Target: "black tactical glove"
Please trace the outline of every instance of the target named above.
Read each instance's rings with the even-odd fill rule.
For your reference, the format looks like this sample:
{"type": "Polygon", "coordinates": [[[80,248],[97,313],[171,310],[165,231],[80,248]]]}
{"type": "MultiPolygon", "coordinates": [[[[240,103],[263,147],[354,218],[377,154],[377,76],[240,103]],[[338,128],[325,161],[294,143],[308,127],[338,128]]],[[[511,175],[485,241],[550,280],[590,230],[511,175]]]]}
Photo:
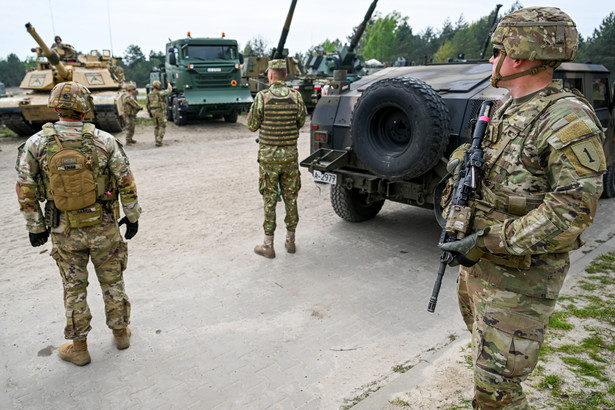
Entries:
{"type": "Polygon", "coordinates": [[[466,267],[470,267],[476,264],[485,251],[484,245],[484,241],[480,240],[481,237],[489,233],[491,228],[487,226],[487,228],[474,233],[460,240],[451,242],[438,244],[438,247],[442,250],[452,252],[456,254],[453,260],[448,264],[451,266],[456,266],[460,264],[466,267]]]}
{"type": "Polygon", "coordinates": [[[47,229],[46,231],[39,233],[35,233],[29,232],[29,238],[30,242],[33,247],[37,247],[43,245],[47,242],[49,236],[49,232],[47,229]]]}
{"type": "Polygon", "coordinates": [[[130,222],[128,218],[125,216],[119,220],[118,226],[124,225],[125,223],[127,227],[125,235],[125,239],[129,240],[135,236],[137,234],[138,230],[138,221],[132,222],[130,222]]]}

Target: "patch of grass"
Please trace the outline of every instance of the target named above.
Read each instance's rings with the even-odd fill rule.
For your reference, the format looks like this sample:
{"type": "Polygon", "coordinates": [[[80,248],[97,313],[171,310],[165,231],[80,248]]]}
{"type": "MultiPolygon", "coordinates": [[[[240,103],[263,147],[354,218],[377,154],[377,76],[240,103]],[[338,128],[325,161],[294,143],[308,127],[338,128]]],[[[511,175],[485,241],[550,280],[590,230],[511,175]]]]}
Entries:
{"type": "Polygon", "coordinates": [[[561,396],[560,388],[563,382],[561,378],[557,375],[553,374],[548,374],[550,375],[545,375],[543,379],[537,384],[538,388],[545,390],[550,390],[553,396],[561,396]]]}
{"type": "Polygon", "coordinates": [[[598,391],[593,391],[589,392],[581,392],[575,393],[567,397],[560,403],[558,403],[556,408],[559,410],[584,410],[607,409],[611,409],[615,407],[615,401],[606,397],[605,393],[598,391]]]}
{"type": "Polygon", "coordinates": [[[136,118],[135,123],[136,126],[152,126],[154,125],[153,118],[136,118]]]}
{"type": "Polygon", "coordinates": [[[0,129],[0,138],[9,137],[13,137],[17,135],[13,131],[9,129],[4,126],[1,126],[0,129]]]}
{"type": "Polygon", "coordinates": [[[606,381],[610,380],[606,377],[604,375],[605,366],[601,366],[582,359],[578,357],[566,356],[561,358],[564,363],[570,366],[572,366],[571,370],[580,375],[592,377],[598,380],[602,381],[606,381]]]}
{"type": "Polygon", "coordinates": [[[574,326],[566,321],[570,317],[570,313],[563,311],[552,314],[549,320],[549,328],[554,329],[566,330],[570,330],[574,328],[574,326]]]}

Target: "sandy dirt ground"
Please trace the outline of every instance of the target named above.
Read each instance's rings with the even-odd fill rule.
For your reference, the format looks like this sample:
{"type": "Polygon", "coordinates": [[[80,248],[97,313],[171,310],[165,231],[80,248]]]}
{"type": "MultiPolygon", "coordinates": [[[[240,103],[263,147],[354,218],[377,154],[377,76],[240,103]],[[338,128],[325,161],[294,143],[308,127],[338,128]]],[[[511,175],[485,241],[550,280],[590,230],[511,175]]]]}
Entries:
{"type": "MultiPolygon", "coordinates": [[[[435,351],[448,347],[416,388],[407,385],[408,394],[399,397],[417,403],[418,408],[433,408],[471,396],[471,376],[462,359],[469,339],[454,302],[454,274],[446,277],[436,315],[425,313],[437,267],[439,230],[430,211],[387,202],[378,217],[361,225],[343,222],[331,209],[328,187],[312,183],[310,174],[302,167],[302,188],[299,199],[300,222],[297,232],[297,254],[292,258],[283,251],[283,206],[278,206],[277,258],[271,261],[254,255],[253,247],[262,240],[262,202],[257,190],[256,134],[248,132],[243,115],[235,125],[212,120],[180,127],[169,122],[164,147],[155,149],[152,126],[137,126],[135,146],[126,147],[136,179],[143,211],[137,236],[129,242],[127,286],[134,304],[135,348],[128,349],[144,372],[157,365],[174,345],[187,350],[203,346],[203,355],[225,368],[224,356],[215,353],[224,346],[244,353],[229,355],[255,366],[254,362],[278,359],[300,363],[302,371],[276,363],[283,372],[274,386],[275,377],[267,375],[267,388],[280,394],[266,394],[283,408],[333,408],[358,402],[356,398],[387,384],[399,376],[392,368],[426,361],[435,351]]],[[[20,360],[24,343],[31,352],[55,351],[61,343],[62,322],[61,288],[55,267],[46,249],[30,247],[14,193],[16,147],[26,139],[15,137],[0,140],[0,221],[4,232],[0,239],[0,281],[5,298],[0,302],[2,326],[4,381],[12,406],[21,403],[13,390],[27,384],[28,376],[20,360]],[[26,324],[31,341],[22,341],[26,324]]],[[[601,203],[603,219],[591,233],[588,248],[593,249],[613,237],[615,230],[610,221],[615,209],[615,200],[601,203]]],[[[96,338],[106,331],[96,283],[90,285],[96,338]]],[[[23,356],[26,365],[55,375],[59,363],[23,356]]],[[[300,158],[309,156],[309,120],[301,131],[300,158]]],[[[245,403],[229,394],[219,408],[242,408],[245,403]]],[[[246,408],[261,408],[262,391],[254,391],[246,408]]],[[[94,362],[114,358],[105,352],[105,357],[93,357],[94,362]]],[[[53,396],[43,397],[54,405],[53,396]]],[[[91,344],[94,352],[101,345],[91,344]]]]}

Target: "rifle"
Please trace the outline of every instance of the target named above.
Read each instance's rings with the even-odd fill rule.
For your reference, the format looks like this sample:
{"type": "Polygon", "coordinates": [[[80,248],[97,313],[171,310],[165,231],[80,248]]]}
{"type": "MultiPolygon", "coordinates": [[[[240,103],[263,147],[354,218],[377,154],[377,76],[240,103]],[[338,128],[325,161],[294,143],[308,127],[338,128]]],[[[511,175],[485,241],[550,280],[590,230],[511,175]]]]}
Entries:
{"type": "MultiPolygon", "coordinates": [[[[493,101],[484,101],[479,111],[479,117],[473,133],[471,146],[464,154],[464,163],[460,171],[458,180],[454,188],[451,203],[448,210],[445,224],[440,239],[440,243],[448,243],[463,239],[467,233],[471,223],[472,209],[468,206],[470,198],[476,194],[484,163],[483,153],[481,146],[489,121],[489,114],[493,104],[493,101]]],[[[448,251],[443,251],[437,276],[427,310],[432,314],[435,310],[443,276],[447,265],[454,260],[460,261],[463,265],[463,255],[454,254],[448,251]]]]}

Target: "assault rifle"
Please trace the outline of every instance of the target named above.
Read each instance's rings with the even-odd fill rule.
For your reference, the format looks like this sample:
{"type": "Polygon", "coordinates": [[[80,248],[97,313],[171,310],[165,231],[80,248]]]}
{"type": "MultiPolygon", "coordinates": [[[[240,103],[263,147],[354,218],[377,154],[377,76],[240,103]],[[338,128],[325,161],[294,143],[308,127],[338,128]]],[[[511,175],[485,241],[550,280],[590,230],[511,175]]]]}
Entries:
{"type": "MultiPolygon", "coordinates": [[[[493,101],[484,101],[481,106],[478,120],[473,133],[471,146],[464,154],[464,160],[459,173],[459,177],[454,188],[451,202],[447,213],[446,222],[440,238],[440,243],[448,243],[463,239],[469,231],[472,214],[472,209],[468,206],[470,198],[475,194],[482,174],[482,168],[484,164],[483,152],[481,146],[489,121],[489,114],[493,104],[493,101]]],[[[437,276],[427,310],[434,313],[444,273],[447,265],[454,261],[464,264],[463,255],[455,254],[448,251],[443,251],[437,276]]]]}

